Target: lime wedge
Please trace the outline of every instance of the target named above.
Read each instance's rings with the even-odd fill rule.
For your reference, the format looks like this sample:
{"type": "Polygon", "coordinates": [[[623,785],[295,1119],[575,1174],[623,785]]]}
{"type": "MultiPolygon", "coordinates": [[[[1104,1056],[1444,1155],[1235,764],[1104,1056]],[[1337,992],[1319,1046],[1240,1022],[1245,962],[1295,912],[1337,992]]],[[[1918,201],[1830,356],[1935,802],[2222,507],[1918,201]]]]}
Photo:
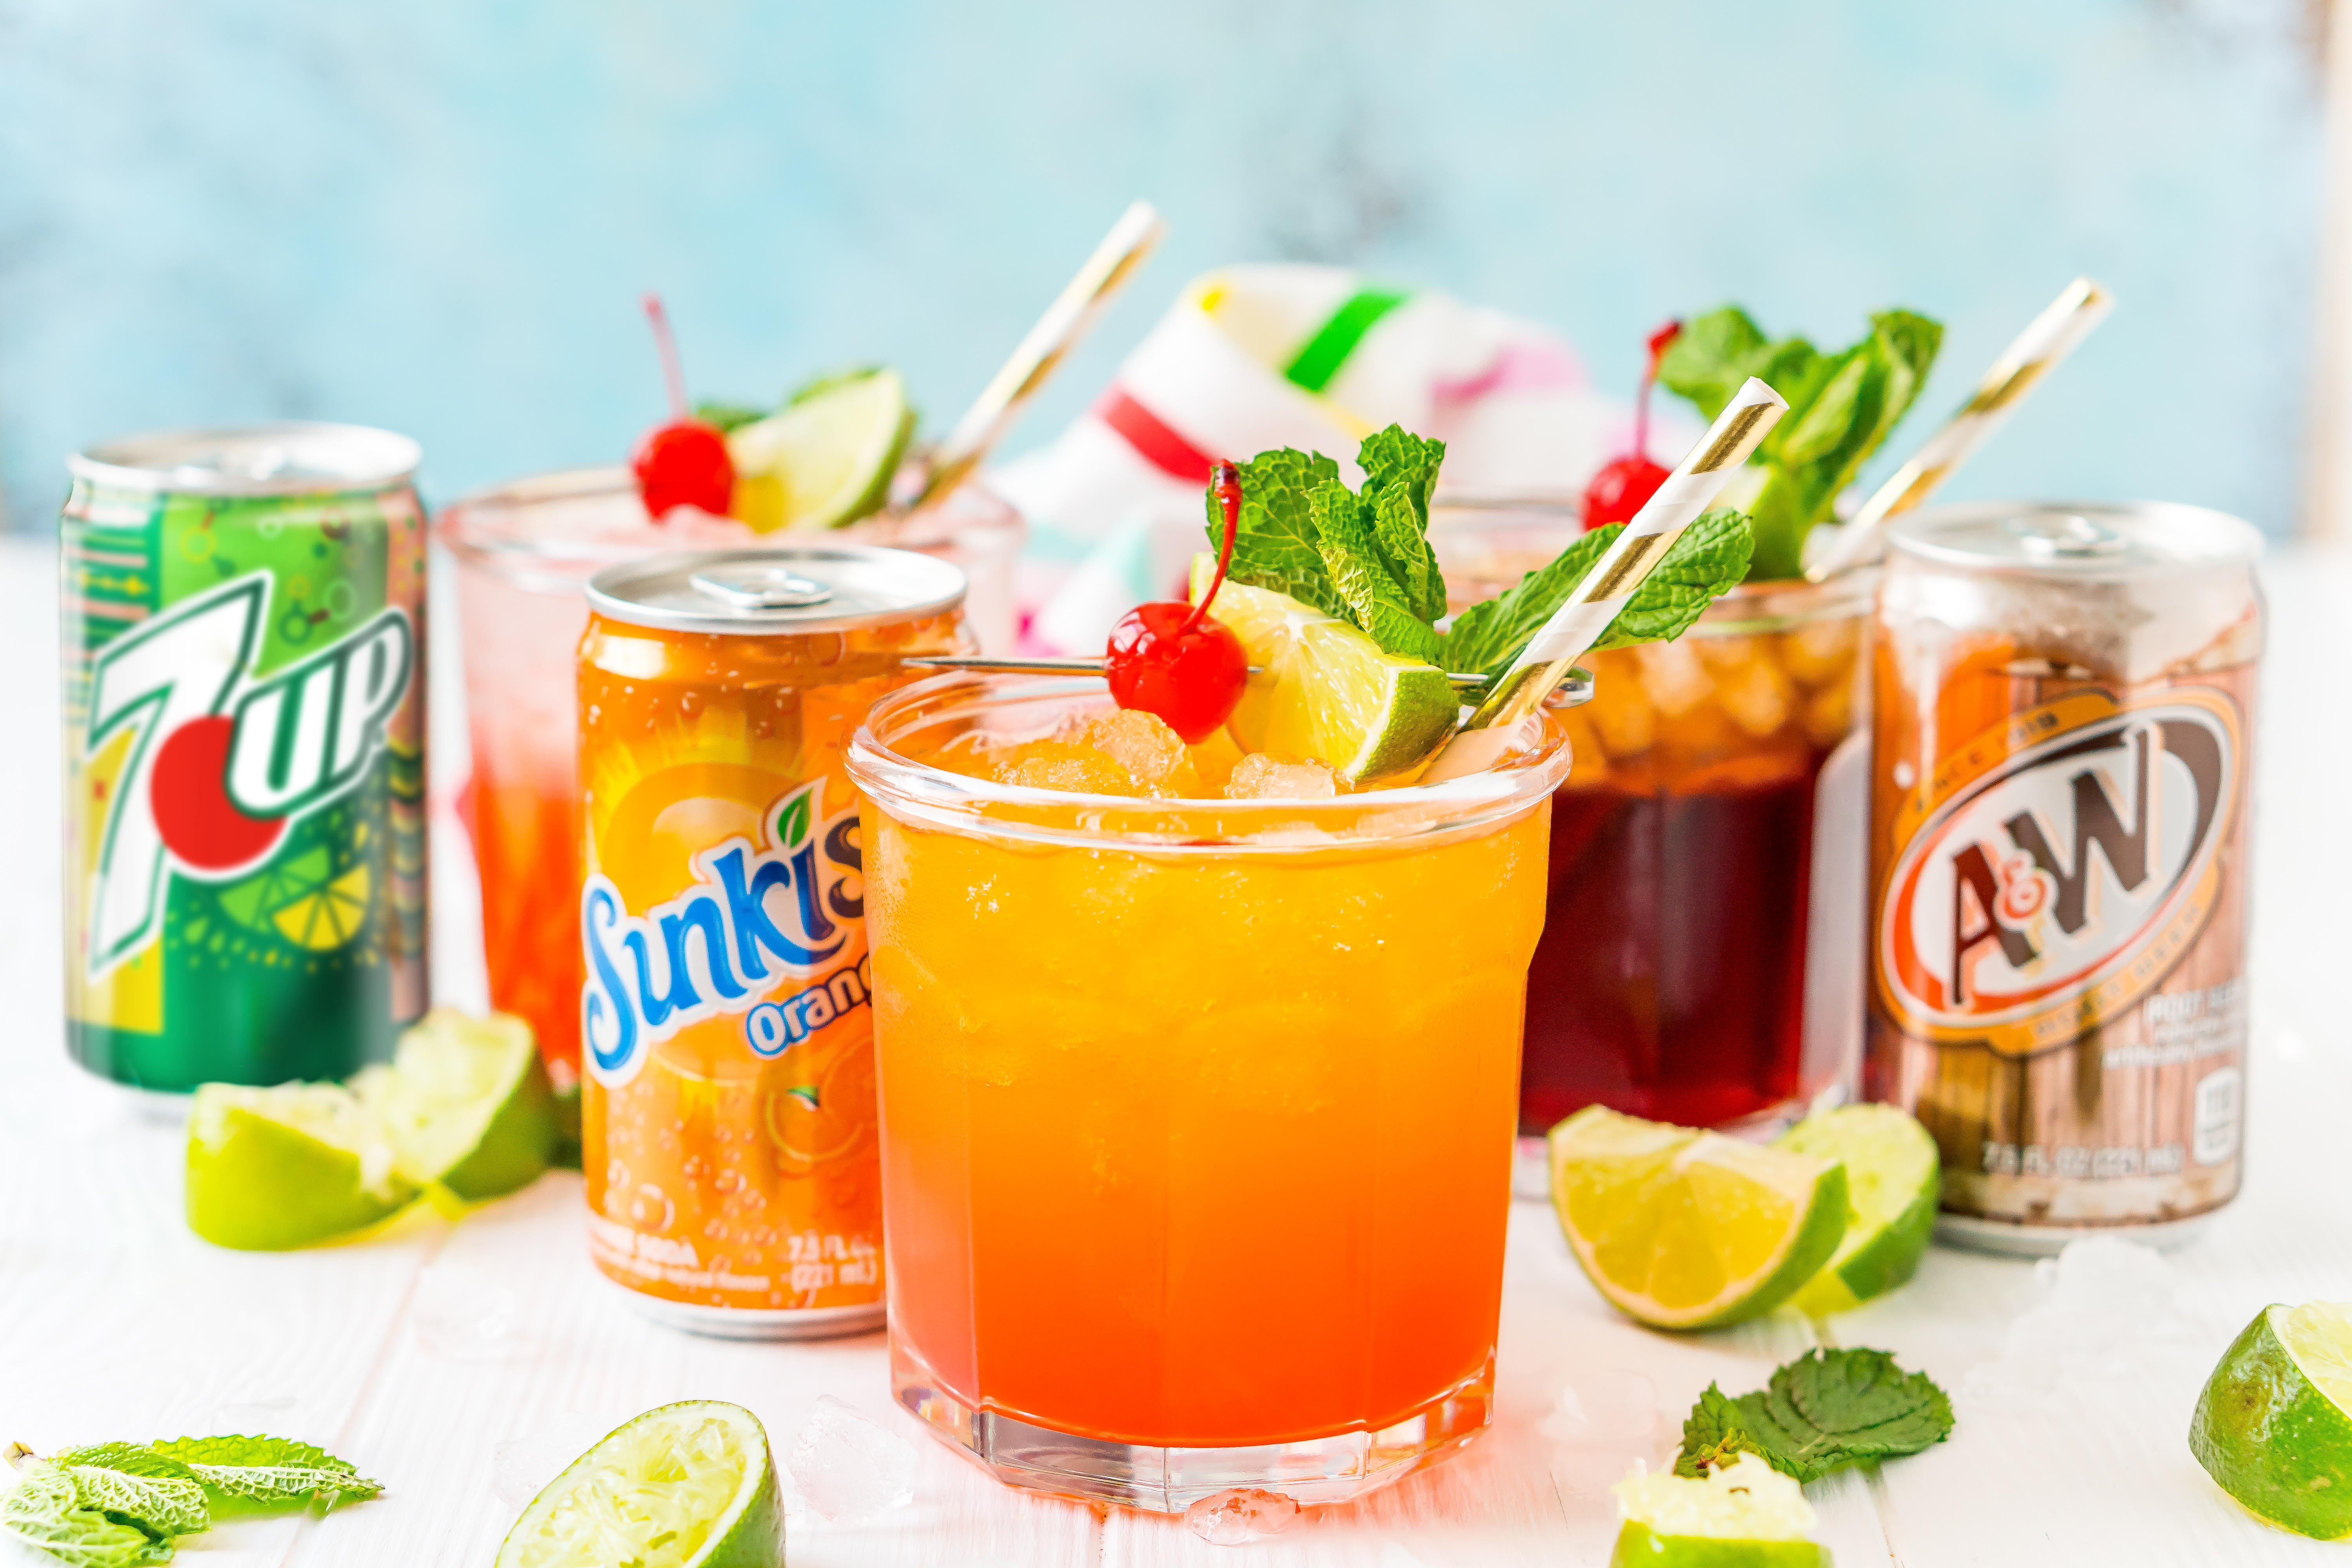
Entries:
{"type": "Polygon", "coordinates": [[[438,1184],[464,1200],[481,1201],[518,1190],[551,1166],[557,1152],[558,1124],[552,1092],[528,1025],[507,1014],[474,1019],[452,1008],[436,1008],[402,1036],[394,1064],[365,1068],[352,1082],[352,1092],[377,1116],[394,1147],[399,1174],[419,1185],[438,1184]]]}
{"type": "Polygon", "coordinates": [[[1793,1297],[1793,1305],[1817,1318],[1847,1310],[1907,1281],[1916,1270],[1931,1238],[1940,1197],[1940,1161],[1934,1139],[1918,1121],[1895,1107],[1875,1104],[1846,1106],[1808,1118],[1776,1140],[1774,1147],[1845,1165],[1850,1212],[1843,1238],[1826,1266],[1793,1297]]]}
{"type": "Polygon", "coordinates": [[[893,370],[875,370],[822,382],[776,414],[733,430],[726,439],[737,473],[731,512],[757,531],[845,526],[877,510],[887,498],[890,480],[913,433],[917,419],[899,377],[893,370]]]}
{"type": "Polygon", "coordinates": [[[1759,1456],[1742,1453],[1735,1463],[1699,1479],[1679,1478],[1669,1472],[1634,1476],[1614,1487],[1625,1520],[1610,1562],[1613,1568],[1830,1568],[1830,1553],[1807,1538],[1816,1518],[1795,1479],[1777,1472],[1759,1456]]]}
{"type": "Polygon", "coordinates": [[[785,1563],[785,1515],[764,1429],[754,1415],[739,1405],[715,1401],[687,1401],[662,1406],[635,1416],[590,1448],[527,1505],[500,1547],[495,1568],[772,1568],[785,1563]]]}
{"type": "Polygon", "coordinates": [[[2294,1307],[2271,1305],[2253,1320],[2222,1356],[2198,1399],[2189,1436],[2192,1454],[2218,1484],[2256,1517],[2281,1529],[2320,1540],[2352,1540],[2352,1303],[2314,1302],[2294,1307]]]}
{"type": "Polygon", "coordinates": [[[1549,1137],[1554,1203],[1571,1249],[1597,1289],[1622,1310],[1653,1327],[1691,1331],[1761,1316],[1794,1294],[1836,1250],[1845,1225],[1848,1201],[1845,1173],[1839,1163],[1706,1132],[1629,1117],[1593,1105],[1554,1127],[1549,1137]]]}
{"type": "Polygon", "coordinates": [[[297,1083],[268,1089],[208,1083],[197,1089],[191,1110],[185,1166],[185,1211],[191,1229],[209,1242],[240,1249],[281,1250],[311,1246],[352,1234],[391,1217],[418,1195],[419,1185],[400,1173],[395,1151],[377,1115],[340,1085],[297,1083]]]}
{"type": "MultiPolygon", "coordinates": [[[[1209,614],[1233,630],[1263,674],[1251,677],[1226,728],[1244,751],[1324,763],[1342,781],[1352,784],[1402,772],[1425,761],[1452,728],[1459,703],[1444,672],[1428,664],[1384,652],[1360,630],[1281,594],[1229,582],[1221,586],[1209,614]]],[[[1214,559],[1202,555],[1193,563],[1192,593],[1196,600],[1214,576],[1214,559]]]]}

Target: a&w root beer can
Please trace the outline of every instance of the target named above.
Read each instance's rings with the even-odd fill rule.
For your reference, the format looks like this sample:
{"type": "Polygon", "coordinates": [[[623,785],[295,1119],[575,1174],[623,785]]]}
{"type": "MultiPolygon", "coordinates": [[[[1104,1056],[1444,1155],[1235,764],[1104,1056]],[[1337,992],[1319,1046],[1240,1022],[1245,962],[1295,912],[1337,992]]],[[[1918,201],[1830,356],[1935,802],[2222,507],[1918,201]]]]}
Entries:
{"type": "Polygon", "coordinates": [[[1925,510],[1895,526],[1875,616],[1872,972],[1866,1091],[1916,1114],[1937,1139],[1945,1165],[1942,1234],[1965,1244],[2013,1252],[2049,1253],[2088,1229],[2131,1227],[2137,1238],[2168,1243],[2234,1196],[2240,1185],[2247,1025],[2243,973],[2252,720],[2263,634],[2255,530],[2230,516],[2183,506],[1990,503],[1925,510]]]}

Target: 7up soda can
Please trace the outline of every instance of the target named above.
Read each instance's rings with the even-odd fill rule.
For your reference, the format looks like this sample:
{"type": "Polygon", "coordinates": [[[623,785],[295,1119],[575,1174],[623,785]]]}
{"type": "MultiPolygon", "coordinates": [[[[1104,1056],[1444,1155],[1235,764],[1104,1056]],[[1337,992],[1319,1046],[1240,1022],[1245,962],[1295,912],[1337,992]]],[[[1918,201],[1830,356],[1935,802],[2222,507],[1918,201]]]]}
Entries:
{"type": "Polygon", "coordinates": [[[391,1054],[398,1032],[426,1006],[424,790],[425,515],[411,480],[420,450],[406,437],[352,426],[287,424],[128,437],[75,456],[61,529],[67,780],[67,1017],[69,1051],[93,1073],[146,1090],[185,1091],[206,1080],[255,1084],[340,1078],[391,1054]]]}

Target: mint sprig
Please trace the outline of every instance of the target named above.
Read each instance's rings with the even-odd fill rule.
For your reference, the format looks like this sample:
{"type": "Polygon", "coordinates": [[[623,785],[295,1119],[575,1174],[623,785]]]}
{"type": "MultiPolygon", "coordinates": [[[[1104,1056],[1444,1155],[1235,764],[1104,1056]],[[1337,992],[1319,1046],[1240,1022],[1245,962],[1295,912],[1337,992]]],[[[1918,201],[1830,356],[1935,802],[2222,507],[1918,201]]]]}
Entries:
{"type": "Polygon", "coordinates": [[[68,1450],[50,1458],[73,1480],[81,1506],[102,1510],[153,1533],[165,1536],[200,1532],[209,1528],[210,1520],[203,1484],[183,1465],[141,1444],[113,1443],[68,1450]]]}
{"type": "Polygon", "coordinates": [[[313,1502],[327,1510],[341,1501],[369,1498],[381,1493],[381,1484],[361,1477],[353,1466],[308,1444],[273,1437],[229,1436],[171,1440],[150,1445],[154,1453],[181,1463],[204,1484],[241,1499],[261,1502],[313,1502]]]}
{"type": "Polygon", "coordinates": [[[1919,1452],[1948,1436],[1955,1422],[1948,1396],[1925,1373],[1905,1373],[1888,1352],[1865,1349],[1816,1350],[1775,1370],[1766,1389],[1732,1398],[1711,1384],[1685,1423],[1683,1444],[1675,1467],[1675,1474],[1697,1478],[1745,1450],[1760,1454],[1776,1468],[1803,1483],[1846,1466],[1919,1452]]]}
{"type": "Polygon", "coordinates": [[[79,1486],[62,1467],[36,1460],[21,1470],[0,1502],[0,1539],[12,1540],[78,1568],[125,1568],[170,1561],[173,1543],[81,1503],[79,1486]]]}
{"type": "Polygon", "coordinates": [[[13,1538],[80,1568],[113,1568],[170,1560],[176,1538],[209,1530],[221,1500],[232,1498],[260,1506],[311,1504],[327,1510],[341,1501],[378,1495],[382,1486],[358,1475],[355,1467],[310,1445],[269,1436],[228,1436],[175,1439],[149,1444],[117,1442],[70,1448],[44,1459],[17,1445],[6,1456],[20,1470],[16,1484],[0,1501],[0,1537],[13,1538]]]}

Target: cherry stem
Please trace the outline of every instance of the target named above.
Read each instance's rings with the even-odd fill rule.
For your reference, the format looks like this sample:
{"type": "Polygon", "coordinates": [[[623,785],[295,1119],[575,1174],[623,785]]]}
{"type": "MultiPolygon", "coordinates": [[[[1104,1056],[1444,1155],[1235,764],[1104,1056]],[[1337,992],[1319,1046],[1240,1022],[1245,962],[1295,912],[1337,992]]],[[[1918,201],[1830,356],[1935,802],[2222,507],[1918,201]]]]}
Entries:
{"type": "Polygon", "coordinates": [[[690,418],[681,365],[671,327],[658,295],[649,292],[644,298],[644,307],[651,324],[667,386],[673,416],[675,422],[685,423],[690,418]]]}
{"type": "Polygon", "coordinates": [[[1647,341],[1649,353],[1637,397],[1634,455],[1646,458],[1651,395],[1664,352],[1679,337],[1683,322],[1675,319],[1652,334],[1647,341]]]}
{"type": "Polygon", "coordinates": [[[1213,470],[1211,485],[1218,499],[1224,515],[1224,530],[1217,567],[1210,588],[1176,631],[1177,637],[1189,633],[1202,619],[1224,581],[1234,548],[1241,501],[1240,478],[1237,467],[1230,463],[1218,463],[1213,470]]]}

